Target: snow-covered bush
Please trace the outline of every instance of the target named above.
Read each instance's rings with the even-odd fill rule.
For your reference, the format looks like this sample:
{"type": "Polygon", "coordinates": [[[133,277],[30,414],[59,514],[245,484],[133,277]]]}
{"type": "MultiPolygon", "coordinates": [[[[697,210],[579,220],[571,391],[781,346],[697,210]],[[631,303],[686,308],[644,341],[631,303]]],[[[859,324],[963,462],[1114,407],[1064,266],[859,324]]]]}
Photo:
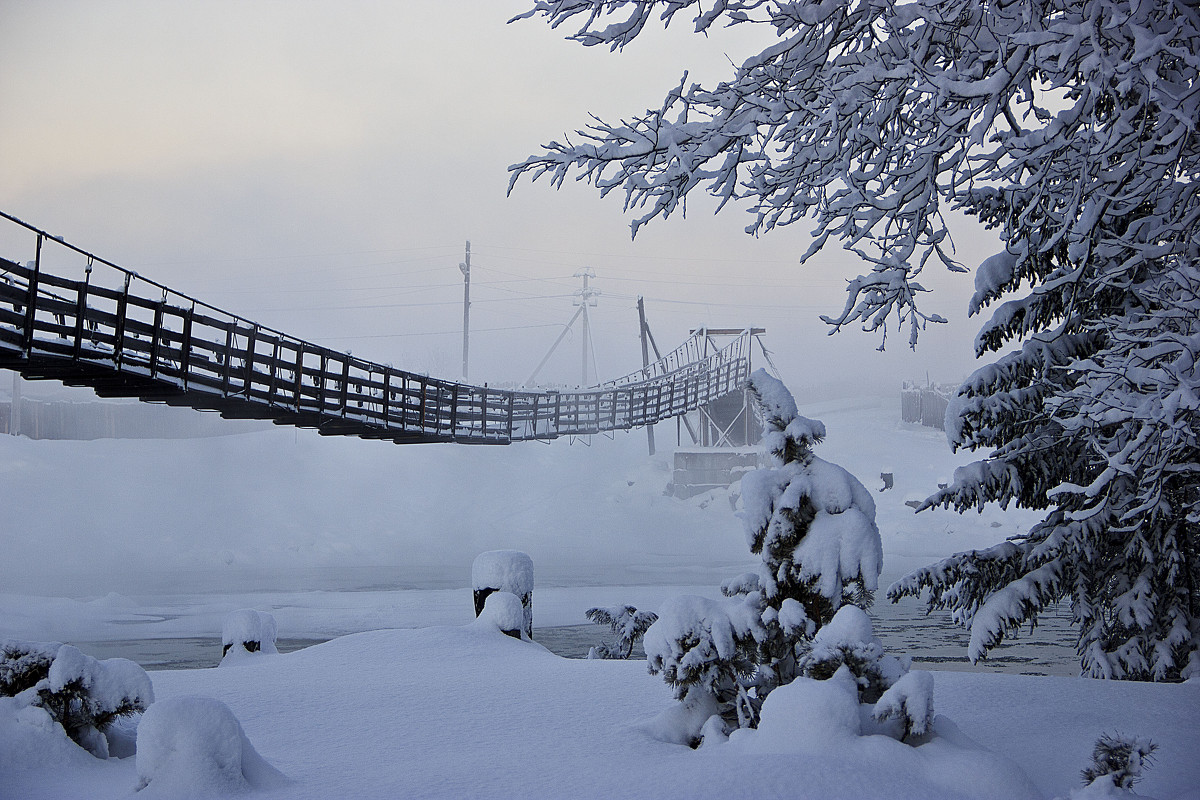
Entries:
{"type": "Polygon", "coordinates": [[[518,597],[524,609],[525,622],[523,628],[524,635],[532,640],[532,595],[534,583],[533,560],[524,552],[513,550],[497,550],[480,553],[472,564],[472,583],[476,616],[482,613],[488,594],[499,591],[508,592],[518,597]]]}
{"type": "Polygon", "coordinates": [[[51,665],[58,650],[62,645],[57,642],[52,643],[30,642],[13,639],[7,639],[0,643],[0,696],[14,696],[32,687],[47,676],[51,665]]]}
{"type": "Polygon", "coordinates": [[[659,617],[653,612],[638,611],[635,607],[626,605],[605,608],[595,607],[588,609],[586,613],[587,618],[597,624],[608,625],[617,638],[613,643],[602,643],[590,651],[589,657],[612,659],[629,659],[637,642],[659,617]]]}
{"type": "Polygon", "coordinates": [[[871,620],[861,608],[847,605],[839,609],[830,622],[819,630],[804,650],[798,661],[798,671],[803,676],[820,680],[829,679],[839,668],[846,667],[855,678],[861,702],[872,703],[880,699],[884,694],[907,670],[895,657],[884,654],[882,643],[874,634],[871,620]]]}
{"type": "Polygon", "coordinates": [[[273,654],[277,653],[277,624],[273,615],[251,609],[244,609],[230,613],[225,619],[222,628],[223,657],[222,664],[232,662],[252,653],[273,654]]]}
{"type": "Polygon", "coordinates": [[[154,698],[152,684],[148,675],[139,665],[126,659],[116,658],[100,661],[83,653],[73,646],[56,643],[40,643],[6,640],[0,647],[0,694],[17,697],[22,707],[35,706],[42,708],[51,719],[62,727],[70,739],[99,758],[109,758],[110,750],[107,734],[118,719],[144,711],[154,698]]]}
{"type": "Polygon", "coordinates": [[[1082,771],[1082,777],[1085,785],[1090,785],[1099,781],[1109,781],[1115,788],[1128,789],[1142,777],[1143,769],[1152,763],[1152,755],[1158,746],[1145,737],[1103,734],[1096,742],[1092,755],[1093,763],[1082,771]]]}
{"type": "MultiPolygon", "coordinates": [[[[684,595],[669,599],[660,609],[657,620],[646,630],[644,643],[650,674],[661,674],[673,691],[674,697],[689,707],[708,707],[731,727],[744,727],[754,718],[749,687],[756,668],[757,642],[763,633],[760,620],[750,605],[739,600],[713,600],[698,596],[684,595]]],[[[695,729],[673,737],[698,744],[698,728],[708,719],[707,714],[703,719],[691,718],[695,729]]]]}
{"type": "Polygon", "coordinates": [[[902,723],[901,741],[907,740],[910,734],[919,737],[925,736],[931,729],[934,717],[933,698],[933,677],[931,673],[922,671],[909,671],[902,675],[886,690],[875,704],[872,716],[878,722],[894,719],[902,723]]]}
{"type": "Polygon", "coordinates": [[[139,798],[166,798],[222,796],[281,786],[288,780],[260,756],[247,738],[238,719],[224,703],[208,697],[184,696],[159,701],[147,710],[138,726],[136,766],[139,798]]]}

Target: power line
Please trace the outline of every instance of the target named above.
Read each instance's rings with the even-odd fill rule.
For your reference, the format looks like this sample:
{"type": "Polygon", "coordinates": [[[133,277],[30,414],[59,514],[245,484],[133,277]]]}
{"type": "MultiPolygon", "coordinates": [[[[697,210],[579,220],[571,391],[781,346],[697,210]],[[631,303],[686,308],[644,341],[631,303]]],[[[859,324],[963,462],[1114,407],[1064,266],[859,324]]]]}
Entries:
{"type": "MultiPolygon", "coordinates": [[[[461,335],[461,329],[456,330],[435,332],[412,332],[388,334],[378,334],[354,336],[328,337],[313,337],[325,340],[357,340],[395,338],[418,336],[461,335]]],[[[557,323],[539,324],[473,329],[473,332],[493,332],[554,327],[563,327],[557,323]]]]}

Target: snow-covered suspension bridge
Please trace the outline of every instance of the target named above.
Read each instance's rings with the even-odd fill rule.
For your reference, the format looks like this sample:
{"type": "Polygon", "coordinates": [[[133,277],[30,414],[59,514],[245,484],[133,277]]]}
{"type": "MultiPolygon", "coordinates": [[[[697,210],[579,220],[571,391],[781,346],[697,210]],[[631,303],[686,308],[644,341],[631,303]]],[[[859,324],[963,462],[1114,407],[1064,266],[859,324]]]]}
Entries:
{"type": "Polygon", "coordinates": [[[1,212],[0,216],[35,235],[34,258],[23,265],[0,257],[0,365],[33,380],[58,380],[67,385],[92,387],[99,396],[128,397],[217,412],[227,418],[260,419],[317,430],[323,435],[348,435],[407,443],[444,442],[498,444],[631,429],[682,415],[743,387],[748,379],[753,331],[745,330],[718,349],[706,330],[695,331],[681,346],[638,371],[601,385],[572,391],[496,389],[442,380],[375,363],[299,339],[184,295],[1,212]],[[79,262],[76,276],[62,268],[48,269],[45,256],[48,247],[65,248],[79,262]]]}

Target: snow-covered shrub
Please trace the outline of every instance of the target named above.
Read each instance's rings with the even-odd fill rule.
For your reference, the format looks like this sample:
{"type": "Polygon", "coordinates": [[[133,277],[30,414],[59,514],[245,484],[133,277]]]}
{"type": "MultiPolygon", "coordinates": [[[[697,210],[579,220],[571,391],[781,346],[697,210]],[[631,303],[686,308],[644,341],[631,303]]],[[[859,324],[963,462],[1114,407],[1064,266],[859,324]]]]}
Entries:
{"type": "Polygon", "coordinates": [[[1127,789],[1142,776],[1143,769],[1152,763],[1151,757],[1157,746],[1145,737],[1103,734],[1096,742],[1092,755],[1093,763],[1081,772],[1085,786],[1106,778],[1117,788],[1127,789]]]}
{"type": "Polygon", "coordinates": [[[659,618],[654,612],[637,611],[636,607],[626,605],[606,608],[594,607],[587,610],[586,615],[588,619],[597,624],[608,625],[616,636],[616,641],[612,643],[602,643],[593,649],[589,656],[612,659],[629,659],[638,640],[643,637],[647,629],[659,618]]]}
{"type": "Polygon", "coordinates": [[[107,758],[110,754],[105,732],[118,718],[143,712],[154,700],[152,683],[145,670],[135,663],[121,657],[100,661],[83,653],[71,645],[61,645],[45,675],[28,691],[37,697],[33,704],[44,708],[52,719],[61,725],[71,739],[98,757],[107,758]]]}
{"type": "Polygon", "coordinates": [[[510,592],[502,591],[497,591],[488,595],[477,621],[479,623],[493,626],[502,632],[514,638],[521,639],[523,633],[525,621],[524,607],[519,598],[510,592]]]}
{"type": "Polygon", "coordinates": [[[260,756],[247,738],[238,719],[224,703],[208,697],[184,696],[159,701],[147,710],[138,726],[136,767],[140,799],[209,796],[225,796],[250,790],[279,787],[288,780],[260,756]]]}
{"type": "MultiPolygon", "coordinates": [[[[689,707],[702,706],[719,715],[731,727],[741,727],[749,723],[753,712],[748,687],[756,666],[757,640],[762,634],[761,622],[750,606],[739,600],[719,601],[697,596],[684,595],[672,598],[662,605],[656,621],[646,630],[644,643],[650,674],[660,674],[673,689],[674,697],[689,707]]],[[[696,729],[675,737],[698,743],[699,728],[707,719],[690,718],[696,729]]]]}
{"type": "Polygon", "coordinates": [[[250,653],[276,654],[277,626],[275,618],[271,614],[250,609],[244,609],[230,613],[225,619],[222,628],[223,657],[222,664],[229,660],[236,660],[250,653]]]}
{"type": "Polygon", "coordinates": [[[524,609],[525,622],[523,628],[524,635],[532,640],[532,598],[534,575],[532,559],[524,552],[513,550],[498,550],[481,553],[474,561],[472,567],[472,583],[476,616],[482,613],[488,594],[499,591],[508,592],[518,597],[524,609]]]}
{"type": "Polygon", "coordinates": [[[32,687],[47,676],[52,663],[61,643],[30,642],[13,639],[7,639],[0,643],[0,696],[14,696],[32,687]]]}
{"type": "MultiPolygon", "coordinates": [[[[870,492],[847,471],[815,456],[811,448],[826,435],[823,424],[799,415],[792,395],[781,382],[760,369],[751,376],[750,387],[766,422],[763,442],[777,465],[748,474],[743,480],[744,509],[741,516],[751,551],[762,558],[757,590],[763,610],[762,620],[768,634],[760,643],[759,698],[795,677],[797,646],[830,620],[843,604],[869,605],[882,566],[882,545],[875,522],[875,507],[870,492]]],[[[747,591],[748,600],[757,592],[747,591]]]]}
{"type": "Polygon", "coordinates": [[[933,700],[933,677],[931,673],[922,671],[909,671],[900,677],[886,690],[875,704],[872,716],[879,722],[891,719],[899,719],[903,727],[900,737],[901,742],[907,740],[910,734],[919,737],[925,736],[931,729],[934,717],[933,700]]]}
{"type": "MultiPolygon", "coordinates": [[[[762,557],[760,569],[727,581],[721,589],[730,600],[719,603],[692,598],[664,607],[659,620],[646,634],[646,650],[652,674],[661,672],[681,699],[694,687],[715,696],[721,717],[729,727],[756,727],[762,703],[774,688],[789,683],[801,673],[799,658],[812,653],[809,640],[846,605],[869,607],[882,565],[882,550],[871,493],[847,471],[815,456],[811,448],[825,436],[823,423],[800,416],[794,399],[783,383],[760,369],[750,377],[749,388],[764,419],[763,444],[775,463],[743,476],[741,517],[750,551],[762,557]]],[[[830,675],[842,663],[856,664],[869,696],[876,699],[902,671],[897,667],[883,677],[882,648],[872,636],[869,622],[859,609],[862,618],[848,616],[845,625],[853,633],[866,620],[866,640],[847,639],[840,651],[833,644],[809,661],[811,670],[827,664],[830,675]],[[830,660],[834,651],[839,653],[837,664],[830,660]]]]}
{"type": "Polygon", "coordinates": [[[842,606],[831,621],[817,632],[798,660],[798,670],[801,675],[820,680],[828,679],[844,665],[854,677],[858,686],[860,702],[875,703],[907,670],[895,657],[884,654],[882,643],[874,634],[871,620],[863,610],[855,606],[842,606]]]}

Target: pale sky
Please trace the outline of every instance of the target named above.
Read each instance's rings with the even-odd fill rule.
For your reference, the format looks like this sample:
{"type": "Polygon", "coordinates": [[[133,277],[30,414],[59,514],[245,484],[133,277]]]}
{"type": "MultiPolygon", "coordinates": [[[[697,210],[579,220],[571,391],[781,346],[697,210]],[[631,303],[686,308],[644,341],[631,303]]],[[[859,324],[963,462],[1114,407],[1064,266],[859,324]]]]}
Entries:
{"type": "MultiPolygon", "coordinates": [[[[185,293],[291,334],[395,366],[454,378],[461,372],[462,262],[465,240],[473,242],[471,381],[521,381],[529,375],[573,313],[574,272],[591,266],[602,294],[592,317],[602,379],[640,367],[635,297],[644,294],[649,323],[666,350],[697,325],[767,327],[766,343],[798,396],[811,384],[838,382],[887,388],[906,378],[957,382],[973,368],[970,343],[980,321],[964,319],[972,278],[932,269],[922,282],[937,291],[924,304],[953,322],[927,331],[916,354],[907,351],[905,335],[893,330],[886,353],[877,353],[878,335],[848,331],[830,339],[817,315],[841,310],[844,281],[866,268],[835,247],[801,267],[811,225],[802,223],[752,239],[742,231],[750,219],[743,204],[713,216],[711,201],[695,196],[687,218],[653,222],[632,243],[620,199],[578,184],[559,191],[524,180],[507,199],[508,166],[588,122],[590,112],[611,120],[657,106],[687,68],[691,79],[713,83],[763,46],[758,29],[700,39],[679,24],[618,54],[571,43],[538,19],[506,24],[527,3],[493,0],[422,2],[211,2],[196,3],[0,0],[0,209],[185,293]]],[[[957,227],[958,257],[970,267],[1001,247],[995,237],[964,220],[957,227]]],[[[581,341],[574,333],[542,376],[551,380],[578,381],[581,341]]],[[[0,256],[32,259],[32,237],[0,224],[0,256]]]]}

